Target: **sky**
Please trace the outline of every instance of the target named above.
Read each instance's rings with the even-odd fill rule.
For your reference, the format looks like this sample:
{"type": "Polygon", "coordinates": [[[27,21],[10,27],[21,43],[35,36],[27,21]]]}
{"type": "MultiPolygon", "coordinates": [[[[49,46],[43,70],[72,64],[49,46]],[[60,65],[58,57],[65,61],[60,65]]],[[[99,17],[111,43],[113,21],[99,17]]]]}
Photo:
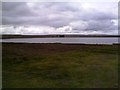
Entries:
{"type": "Polygon", "coordinates": [[[1,26],[2,31],[0,33],[3,34],[20,34],[24,35],[29,34],[35,35],[54,34],[86,34],[84,35],[93,34],[108,34],[117,35],[118,33],[118,3],[119,2],[110,0],[110,2],[103,2],[105,1],[99,2],[94,1],[88,2],[77,2],[70,0],[66,0],[66,2],[47,2],[49,1],[43,2],[2,2],[2,28],[1,26]]]}

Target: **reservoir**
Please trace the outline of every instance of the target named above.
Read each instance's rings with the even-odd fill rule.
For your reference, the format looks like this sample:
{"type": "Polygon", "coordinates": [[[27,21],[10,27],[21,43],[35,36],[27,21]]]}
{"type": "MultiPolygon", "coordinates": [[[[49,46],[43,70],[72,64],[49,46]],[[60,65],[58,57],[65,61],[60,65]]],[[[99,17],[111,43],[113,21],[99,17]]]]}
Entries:
{"type": "Polygon", "coordinates": [[[19,38],[5,39],[0,39],[0,42],[7,42],[22,43],[63,43],[72,44],[70,43],[75,44],[109,44],[118,43],[118,37],[81,37],[77,38],[19,38]]]}

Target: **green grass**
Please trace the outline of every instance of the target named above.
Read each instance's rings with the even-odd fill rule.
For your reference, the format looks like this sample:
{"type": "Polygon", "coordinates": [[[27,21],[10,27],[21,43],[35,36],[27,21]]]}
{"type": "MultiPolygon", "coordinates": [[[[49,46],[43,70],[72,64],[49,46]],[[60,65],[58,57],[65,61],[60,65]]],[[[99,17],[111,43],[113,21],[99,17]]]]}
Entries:
{"type": "Polygon", "coordinates": [[[3,44],[3,88],[114,88],[118,87],[118,50],[117,45],[72,45],[52,44],[3,44]]]}

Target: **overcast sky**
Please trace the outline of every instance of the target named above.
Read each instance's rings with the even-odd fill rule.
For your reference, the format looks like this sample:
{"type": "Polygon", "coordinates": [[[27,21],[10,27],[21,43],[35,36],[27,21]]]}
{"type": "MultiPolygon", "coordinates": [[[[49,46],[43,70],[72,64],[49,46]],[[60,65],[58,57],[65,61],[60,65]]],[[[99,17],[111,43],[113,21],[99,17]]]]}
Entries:
{"type": "Polygon", "coordinates": [[[118,2],[2,2],[2,34],[118,34],[118,2]]]}

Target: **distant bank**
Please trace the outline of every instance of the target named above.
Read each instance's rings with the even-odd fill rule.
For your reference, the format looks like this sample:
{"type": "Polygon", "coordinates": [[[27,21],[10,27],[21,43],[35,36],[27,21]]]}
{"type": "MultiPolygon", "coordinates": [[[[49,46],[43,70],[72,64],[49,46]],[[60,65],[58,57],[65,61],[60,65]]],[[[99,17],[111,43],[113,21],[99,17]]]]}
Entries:
{"type": "Polygon", "coordinates": [[[77,35],[79,34],[75,35],[69,34],[71,35],[67,34],[68,35],[62,34],[55,34],[53,35],[1,35],[2,40],[3,39],[16,38],[53,38],[51,37],[55,38],[53,37],[58,38],[56,37],[61,38],[68,38],[71,37],[69,38],[74,37],[72,38],[77,37],[120,37],[120,35],[77,35]]]}

